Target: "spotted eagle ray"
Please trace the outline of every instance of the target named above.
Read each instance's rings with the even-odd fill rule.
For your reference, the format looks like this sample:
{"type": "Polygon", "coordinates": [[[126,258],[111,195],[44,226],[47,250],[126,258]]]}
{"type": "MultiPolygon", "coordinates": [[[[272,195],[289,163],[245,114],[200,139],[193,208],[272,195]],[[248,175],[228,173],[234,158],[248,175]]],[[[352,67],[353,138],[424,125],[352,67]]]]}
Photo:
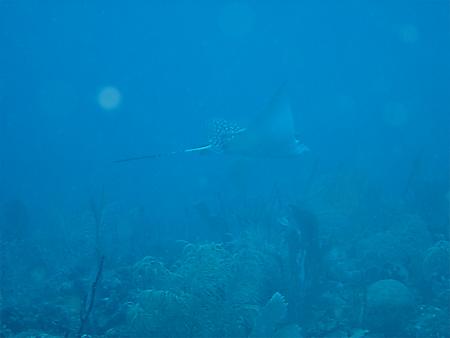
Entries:
{"type": "Polygon", "coordinates": [[[204,146],[169,152],[133,157],[117,160],[114,162],[125,162],[144,159],[154,158],[185,153],[216,153],[238,155],[249,157],[295,157],[309,150],[307,146],[300,142],[296,137],[295,128],[290,103],[283,86],[274,95],[265,109],[259,114],[255,118],[246,128],[242,128],[233,123],[223,120],[217,120],[213,122],[213,132],[209,138],[208,144],[204,146]]]}

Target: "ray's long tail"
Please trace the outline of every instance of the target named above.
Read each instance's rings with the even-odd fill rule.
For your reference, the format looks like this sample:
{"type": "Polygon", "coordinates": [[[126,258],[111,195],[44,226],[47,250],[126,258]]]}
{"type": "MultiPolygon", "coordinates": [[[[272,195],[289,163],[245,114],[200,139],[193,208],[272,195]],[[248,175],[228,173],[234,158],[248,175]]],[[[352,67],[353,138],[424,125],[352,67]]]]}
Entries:
{"type": "Polygon", "coordinates": [[[191,148],[179,151],[175,151],[162,153],[152,154],[139,156],[126,158],[115,160],[112,162],[117,163],[122,163],[126,162],[142,160],[147,159],[154,159],[176,155],[186,153],[194,153],[192,152],[204,153],[208,152],[212,147],[213,146],[209,145],[195,148],[191,148]]]}

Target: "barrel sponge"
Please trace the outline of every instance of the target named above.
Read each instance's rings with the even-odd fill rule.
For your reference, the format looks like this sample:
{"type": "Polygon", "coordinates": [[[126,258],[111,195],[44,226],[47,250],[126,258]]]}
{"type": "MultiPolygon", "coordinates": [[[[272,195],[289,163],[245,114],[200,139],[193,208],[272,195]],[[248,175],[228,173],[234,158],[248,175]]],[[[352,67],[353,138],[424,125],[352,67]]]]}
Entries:
{"type": "Polygon", "coordinates": [[[397,331],[403,327],[414,308],[415,301],[413,296],[409,289],[402,283],[398,281],[390,279],[380,280],[370,285],[367,291],[365,321],[368,328],[374,331],[393,332],[397,331]]]}

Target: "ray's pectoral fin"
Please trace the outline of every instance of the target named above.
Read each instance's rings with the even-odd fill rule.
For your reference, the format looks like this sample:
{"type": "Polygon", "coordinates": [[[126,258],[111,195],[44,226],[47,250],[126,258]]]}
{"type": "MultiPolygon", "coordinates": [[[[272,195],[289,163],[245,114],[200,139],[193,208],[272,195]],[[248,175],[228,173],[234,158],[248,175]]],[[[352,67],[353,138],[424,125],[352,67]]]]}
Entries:
{"type": "Polygon", "coordinates": [[[295,129],[291,107],[286,91],[285,85],[282,85],[272,97],[265,109],[258,115],[248,129],[251,132],[262,135],[268,140],[275,142],[290,142],[295,140],[295,129]]]}
{"type": "Polygon", "coordinates": [[[231,139],[225,147],[230,152],[239,153],[244,155],[265,156],[290,156],[297,155],[305,151],[306,147],[299,142],[295,136],[295,128],[290,103],[285,90],[285,85],[283,85],[275,93],[265,109],[259,114],[255,118],[251,124],[244,130],[231,139]]]}

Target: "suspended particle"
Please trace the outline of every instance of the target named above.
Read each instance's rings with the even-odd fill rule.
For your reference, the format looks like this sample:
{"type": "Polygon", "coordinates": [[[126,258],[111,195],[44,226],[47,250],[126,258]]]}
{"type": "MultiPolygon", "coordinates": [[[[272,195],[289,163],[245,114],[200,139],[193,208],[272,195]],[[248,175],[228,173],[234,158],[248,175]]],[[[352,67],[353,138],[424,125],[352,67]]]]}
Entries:
{"type": "Polygon", "coordinates": [[[108,86],[101,89],[98,95],[98,105],[105,110],[112,110],[118,108],[122,100],[122,96],[119,90],[115,87],[111,86],[108,86]]]}

